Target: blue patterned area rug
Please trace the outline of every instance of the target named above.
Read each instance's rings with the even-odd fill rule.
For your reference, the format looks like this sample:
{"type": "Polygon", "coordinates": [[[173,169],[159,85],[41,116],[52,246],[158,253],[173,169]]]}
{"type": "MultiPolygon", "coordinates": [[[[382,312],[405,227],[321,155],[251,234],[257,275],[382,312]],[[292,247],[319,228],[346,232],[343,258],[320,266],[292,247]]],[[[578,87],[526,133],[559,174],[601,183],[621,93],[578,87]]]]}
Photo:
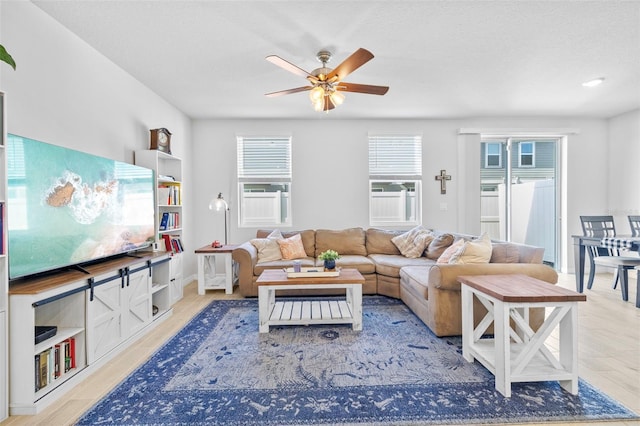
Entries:
{"type": "Polygon", "coordinates": [[[467,363],[461,356],[461,338],[438,338],[400,301],[377,296],[364,298],[363,331],[356,332],[346,325],[318,326],[276,326],[267,334],[258,334],[257,300],[214,301],[162,347],[145,363],[78,420],[78,425],[415,425],[580,421],[639,418],[635,414],[581,380],[577,397],[562,390],[556,382],[520,383],[512,385],[512,398],[505,398],[495,390],[493,376],[478,363],[467,363]]]}

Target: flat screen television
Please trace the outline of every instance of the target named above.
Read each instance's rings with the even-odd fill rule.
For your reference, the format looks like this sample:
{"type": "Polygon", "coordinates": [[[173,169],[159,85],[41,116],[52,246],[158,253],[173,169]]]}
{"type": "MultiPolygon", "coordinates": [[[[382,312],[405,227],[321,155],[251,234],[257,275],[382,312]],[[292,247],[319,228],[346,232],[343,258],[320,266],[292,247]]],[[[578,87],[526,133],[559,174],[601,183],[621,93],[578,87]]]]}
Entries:
{"type": "Polygon", "coordinates": [[[8,188],[6,217],[8,230],[9,262],[9,278],[14,279],[85,264],[148,247],[154,240],[154,203],[155,180],[152,170],[15,135],[8,134],[6,147],[8,188]]]}

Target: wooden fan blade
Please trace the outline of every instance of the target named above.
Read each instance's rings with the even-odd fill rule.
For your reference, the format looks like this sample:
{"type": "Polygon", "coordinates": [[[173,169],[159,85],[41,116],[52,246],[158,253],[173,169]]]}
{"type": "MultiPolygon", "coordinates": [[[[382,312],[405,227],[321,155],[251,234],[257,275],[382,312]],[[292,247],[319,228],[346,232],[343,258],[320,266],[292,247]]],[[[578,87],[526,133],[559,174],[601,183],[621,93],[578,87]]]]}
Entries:
{"type": "Polygon", "coordinates": [[[372,53],[367,50],[363,48],[360,48],[346,59],[334,69],[327,75],[327,80],[329,80],[336,75],[338,81],[340,81],[355,70],[363,65],[374,57],[372,53]]]}
{"type": "Polygon", "coordinates": [[[369,94],[382,95],[386,94],[389,89],[389,86],[381,86],[371,85],[357,84],[344,82],[340,82],[337,87],[339,91],[348,92],[352,92],[369,94]]]}
{"type": "Polygon", "coordinates": [[[310,73],[291,63],[283,59],[276,55],[271,55],[264,58],[268,61],[286,70],[295,74],[300,75],[304,77],[310,77],[308,76],[314,77],[310,73]]]}
{"type": "Polygon", "coordinates": [[[300,87],[281,91],[268,93],[264,96],[271,97],[276,97],[288,94],[296,93],[310,90],[314,87],[312,86],[302,86],[304,87],[300,87]]]}

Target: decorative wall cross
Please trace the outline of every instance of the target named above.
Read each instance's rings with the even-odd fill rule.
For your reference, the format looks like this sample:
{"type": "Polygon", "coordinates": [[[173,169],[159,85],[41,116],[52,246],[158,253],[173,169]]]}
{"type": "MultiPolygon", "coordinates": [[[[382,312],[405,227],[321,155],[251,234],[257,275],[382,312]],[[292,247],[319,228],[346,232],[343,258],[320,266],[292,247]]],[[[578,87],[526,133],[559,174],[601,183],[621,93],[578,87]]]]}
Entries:
{"type": "Polygon", "coordinates": [[[441,195],[442,194],[446,194],[446,181],[451,180],[451,176],[446,174],[446,169],[445,171],[444,169],[440,171],[440,174],[435,176],[435,180],[441,181],[440,182],[441,195]]]}

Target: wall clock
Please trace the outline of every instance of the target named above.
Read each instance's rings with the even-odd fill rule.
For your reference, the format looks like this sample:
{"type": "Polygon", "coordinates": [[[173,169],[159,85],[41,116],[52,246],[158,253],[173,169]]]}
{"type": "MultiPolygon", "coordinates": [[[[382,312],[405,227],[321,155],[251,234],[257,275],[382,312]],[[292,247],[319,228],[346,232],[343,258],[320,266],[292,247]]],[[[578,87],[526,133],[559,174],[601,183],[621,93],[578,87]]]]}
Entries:
{"type": "Polygon", "coordinates": [[[150,149],[158,150],[166,153],[171,155],[170,143],[171,133],[168,129],[164,128],[160,128],[156,129],[150,129],[150,149]]]}

